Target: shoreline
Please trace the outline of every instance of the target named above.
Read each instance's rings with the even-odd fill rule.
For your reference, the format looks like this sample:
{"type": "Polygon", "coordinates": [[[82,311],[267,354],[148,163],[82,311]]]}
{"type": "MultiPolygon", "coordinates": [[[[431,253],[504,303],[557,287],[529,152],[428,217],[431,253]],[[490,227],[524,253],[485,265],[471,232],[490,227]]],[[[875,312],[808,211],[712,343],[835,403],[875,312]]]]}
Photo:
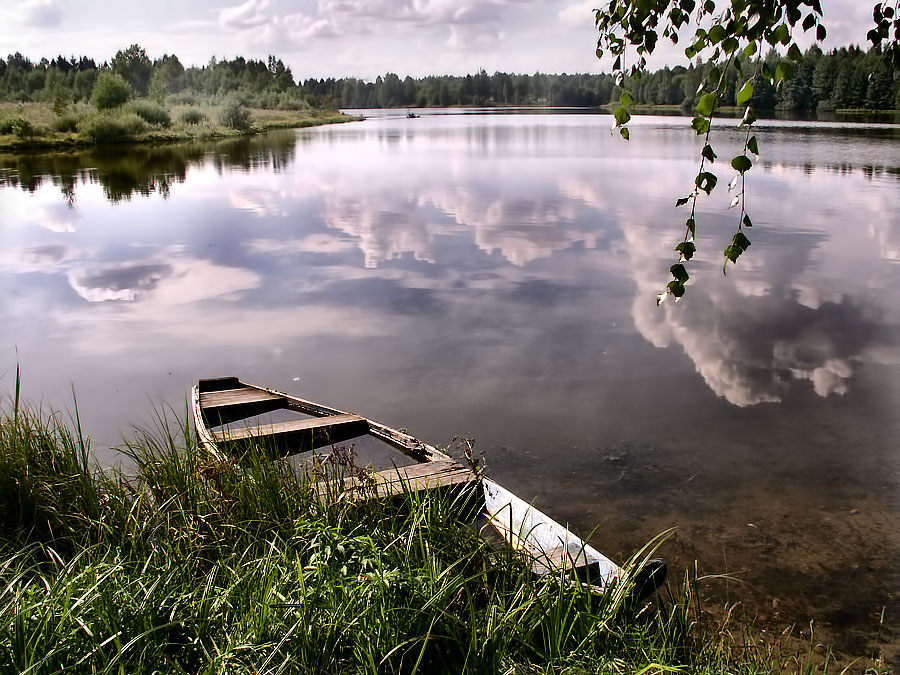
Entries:
{"type": "Polygon", "coordinates": [[[275,111],[264,109],[252,109],[251,113],[262,119],[253,123],[250,129],[243,131],[218,127],[193,130],[187,127],[179,130],[161,129],[152,129],[122,139],[98,142],[75,132],[49,132],[45,135],[20,138],[9,135],[0,138],[0,154],[26,154],[36,152],[61,152],[111,147],[160,145],[212,141],[251,137],[277,130],[306,128],[357,121],[362,121],[363,117],[330,110],[309,116],[298,116],[291,120],[282,117],[292,111],[275,111]],[[275,119],[264,119],[275,114],[275,119]]]}

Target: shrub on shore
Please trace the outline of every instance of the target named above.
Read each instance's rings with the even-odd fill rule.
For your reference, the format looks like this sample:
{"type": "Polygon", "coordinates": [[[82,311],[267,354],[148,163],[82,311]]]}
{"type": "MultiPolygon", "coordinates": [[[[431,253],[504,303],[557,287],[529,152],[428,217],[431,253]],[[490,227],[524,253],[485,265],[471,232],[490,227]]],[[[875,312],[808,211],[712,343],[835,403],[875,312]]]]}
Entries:
{"type": "Polygon", "coordinates": [[[121,76],[115,73],[103,71],[99,74],[92,90],[91,101],[98,110],[109,110],[125,104],[131,96],[131,87],[121,76]]]}
{"type": "Polygon", "coordinates": [[[115,114],[107,113],[98,113],[82,119],[78,125],[79,132],[96,144],[105,144],[125,141],[141,133],[146,130],[146,123],[134,113],[115,114]]]}
{"type": "Polygon", "coordinates": [[[219,116],[219,121],[223,126],[240,131],[249,131],[251,124],[251,112],[237,96],[232,95],[226,98],[222,106],[219,116]]]}
{"type": "Polygon", "coordinates": [[[51,124],[51,129],[56,132],[61,133],[72,133],[77,131],[80,118],[78,115],[68,113],[58,116],[51,124]]]}
{"type": "Polygon", "coordinates": [[[30,138],[35,135],[35,128],[30,120],[22,116],[17,115],[0,121],[0,134],[11,134],[20,139],[25,139],[30,138]]]}
{"type": "Polygon", "coordinates": [[[144,99],[134,101],[129,105],[130,110],[137,115],[147,123],[151,125],[166,128],[171,125],[171,116],[168,110],[158,103],[144,99]]]}
{"type": "Polygon", "coordinates": [[[196,125],[204,122],[208,119],[205,114],[199,110],[195,109],[187,109],[182,112],[179,119],[184,125],[196,125]]]}

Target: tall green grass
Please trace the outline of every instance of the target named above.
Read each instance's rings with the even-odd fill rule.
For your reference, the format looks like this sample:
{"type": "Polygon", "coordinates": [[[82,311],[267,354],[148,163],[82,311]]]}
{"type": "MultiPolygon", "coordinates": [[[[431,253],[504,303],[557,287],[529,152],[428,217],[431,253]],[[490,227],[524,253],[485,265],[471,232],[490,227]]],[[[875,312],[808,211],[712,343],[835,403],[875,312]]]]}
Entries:
{"type": "Polygon", "coordinates": [[[741,652],[735,639],[706,631],[700,622],[692,573],[651,606],[630,605],[624,586],[598,597],[563,575],[534,577],[525,561],[483,539],[466,516],[466,492],[406,494],[398,500],[352,503],[318,495],[305,474],[252,449],[238,464],[216,463],[202,454],[187,423],[160,413],[157,428],[137,432],[123,449],[136,469],[131,476],[96,469],[76,417],[71,423],[21,404],[17,392],[13,408],[0,415],[0,497],[4,514],[0,535],[0,673],[368,673],[499,672],[546,673],[778,672],[780,657],[755,648],[741,652]]]}

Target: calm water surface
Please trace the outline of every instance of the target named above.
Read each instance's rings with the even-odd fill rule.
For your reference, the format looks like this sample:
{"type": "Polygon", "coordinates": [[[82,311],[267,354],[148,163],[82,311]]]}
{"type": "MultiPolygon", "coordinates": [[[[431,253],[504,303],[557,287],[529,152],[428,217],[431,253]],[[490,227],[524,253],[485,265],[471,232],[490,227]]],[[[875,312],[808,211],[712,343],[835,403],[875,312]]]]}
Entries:
{"type": "MultiPolygon", "coordinates": [[[[691,186],[700,146],[684,118],[635,118],[630,144],[610,133],[610,116],[561,114],[425,114],[419,119],[375,113],[367,121],[204,146],[146,148],[63,155],[0,157],[0,388],[11,390],[18,359],[27,398],[70,410],[74,385],[81,417],[103,462],[132,424],[146,424],[161,400],[182,410],[186,391],[199,377],[234,374],[402,427],[438,445],[464,433],[474,436],[494,476],[582,531],[610,556],[621,559],[658,532],[677,526],[663,553],[678,566],[699,558],[707,571],[733,573],[736,580],[708,589],[717,602],[738,597],[771,630],[810,620],[847,655],[871,654],[883,607],[885,654],[896,655],[900,609],[900,455],[900,126],[760,121],[761,165],[747,176],[752,248],[723,277],[720,257],[739,216],[728,208],[729,162],[715,163],[721,187],[698,207],[698,256],[691,266],[694,283],[683,302],[655,306],[687,214],[673,205],[691,186]]],[[[727,120],[715,148],[722,159],[734,155],[742,133],[727,120]]]]}

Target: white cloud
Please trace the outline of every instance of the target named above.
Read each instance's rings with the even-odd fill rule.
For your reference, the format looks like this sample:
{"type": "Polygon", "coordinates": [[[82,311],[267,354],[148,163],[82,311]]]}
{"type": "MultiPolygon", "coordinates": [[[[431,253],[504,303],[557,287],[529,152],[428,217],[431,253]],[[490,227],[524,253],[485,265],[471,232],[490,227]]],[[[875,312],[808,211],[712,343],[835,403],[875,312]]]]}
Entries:
{"type": "Polygon", "coordinates": [[[356,241],[321,233],[316,233],[301,238],[285,240],[279,239],[256,239],[247,241],[245,245],[250,252],[257,254],[284,256],[300,253],[309,253],[329,255],[344,253],[357,250],[358,246],[356,241]]]}
{"type": "Polygon", "coordinates": [[[30,0],[21,6],[23,23],[27,26],[35,28],[47,28],[57,26],[61,23],[62,17],[62,8],[57,0],[30,0]]]}
{"type": "Polygon", "coordinates": [[[148,304],[169,307],[188,304],[212,298],[233,298],[238,294],[258,286],[261,278],[254,272],[240,268],[222,266],[203,259],[181,258],[170,261],[153,259],[107,264],[87,264],[70,270],[68,274],[69,283],[80,296],[91,303],[113,301],[148,304]]]}
{"type": "Polygon", "coordinates": [[[219,20],[222,26],[239,30],[246,30],[259,27],[270,21],[265,12],[270,6],[269,0],[247,0],[243,4],[233,7],[227,7],[221,10],[219,16],[219,20]]]}
{"type": "Polygon", "coordinates": [[[585,25],[590,25],[593,20],[593,11],[600,3],[596,0],[583,0],[565,6],[559,13],[558,17],[560,23],[564,26],[572,28],[579,28],[585,25]]]}

